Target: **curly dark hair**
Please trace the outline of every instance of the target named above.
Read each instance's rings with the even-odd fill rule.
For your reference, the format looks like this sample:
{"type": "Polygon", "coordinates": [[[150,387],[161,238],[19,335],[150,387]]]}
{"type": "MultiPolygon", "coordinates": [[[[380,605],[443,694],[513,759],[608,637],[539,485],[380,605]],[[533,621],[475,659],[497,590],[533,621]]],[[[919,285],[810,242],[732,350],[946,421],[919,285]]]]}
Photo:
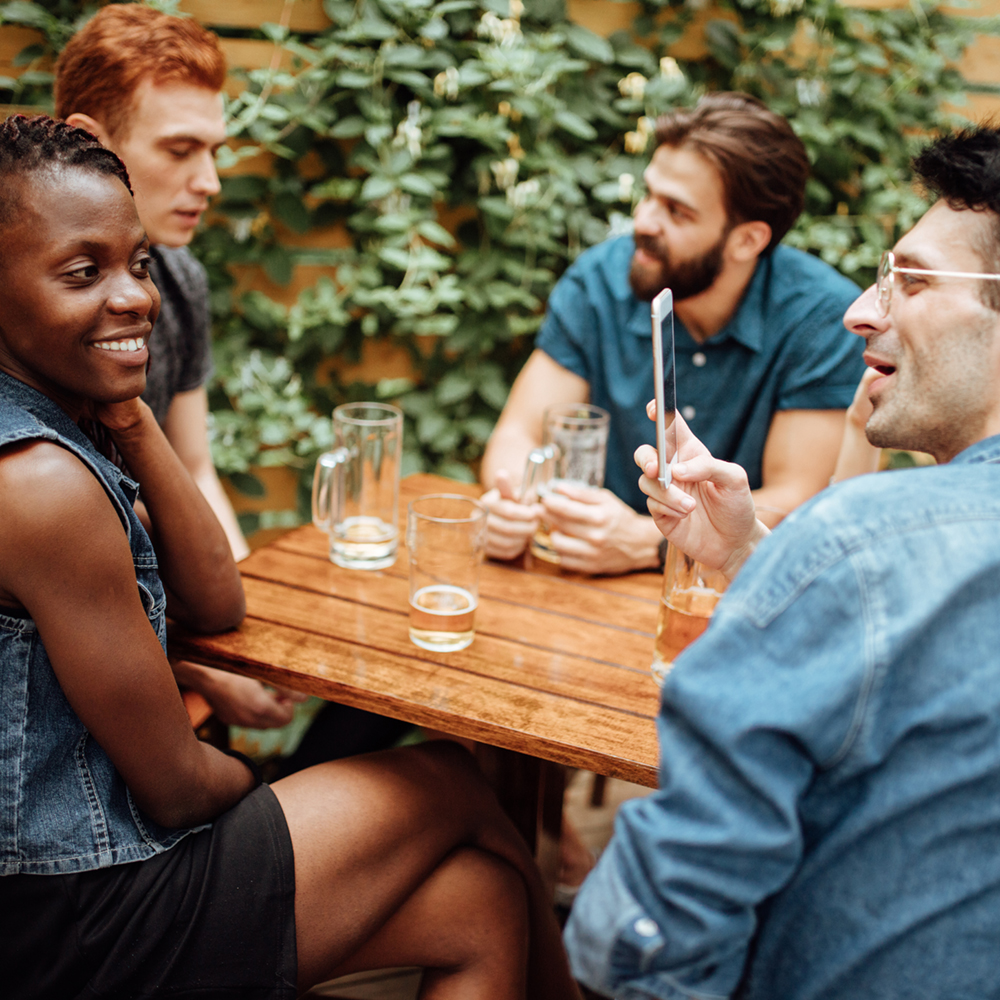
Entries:
{"type": "Polygon", "coordinates": [[[771,227],[772,237],[763,254],[770,254],[802,212],[810,165],[805,147],[785,118],[771,111],[758,98],[739,92],[715,92],[704,95],[693,109],[678,109],[659,118],[656,123],[656,144],[678,148],[687,147],[700,154],[716,167],[721,177],[725,194],[727,215],[731,223],[763,220],[771,227]]]}
{"type": "Polygon", "coordinates": [[[106,148],[89,132],[43,115],[28,117],[18,114],[0,122],[0,230],[7,227],[16,216],[19,205],[20,192],[13,179],[40,171],[71,167],[76,167],[118,178],[132,194],[127,170],[116,154],[106,148]]]}
{"type": "MultiPolygon", "coordinates": [[[[988,213],[990,235],[979,240],[976,247],[989,272],[1000,273],[1000,128],[990,124],[971,127],[939,138],[915,157],[912,166],[917,177],[932,193],[945,200],[949,207],[957,211],[967,210],[988,213]]],[[[1000,311],[1000,282],[979,282],[982,301],[993,310],[1000,311]]]]}

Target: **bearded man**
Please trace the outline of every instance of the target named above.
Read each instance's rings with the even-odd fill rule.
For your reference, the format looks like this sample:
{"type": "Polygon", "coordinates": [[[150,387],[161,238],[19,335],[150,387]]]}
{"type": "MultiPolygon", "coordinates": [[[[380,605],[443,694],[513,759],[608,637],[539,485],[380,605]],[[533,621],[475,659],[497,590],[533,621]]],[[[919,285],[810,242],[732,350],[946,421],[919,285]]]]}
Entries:
{"type": "Polygon", "coordinates": [[[636,447],[652,440],[644,405],[654,392],[649,301],[663,288],[672,288],[675,305],[677,406],[691,428],[715,455],[745,468],[763,521],[772,524],[827,485],[835,465],[847,408],[864,368],[859,344],[843,328],[842,317],[860,289],[817,258],[779,243],[802,211],[809,166],[806,150],[787,121],[747,94],[707,94],[695,108],[677,110],[656,122],[657,148],[645,173],[646,195],[635,210],[634,235],[610,239],[582,254],[554,288],[533,353],[516,380],[484,456],[482,473],[489,509],[489,555],[507,559],[520,555],[542,518],[553,528],[552,543],[564,568],[587,573],[621,573],[662,565],[664,540],[648,516],[631,461],[636,447]],[[519,501],[520,478],[529,452],[542,443],[543,411],[551,405],[587,401],[611,412],[605,490],[564,486],[538,503],[519,501]]]}

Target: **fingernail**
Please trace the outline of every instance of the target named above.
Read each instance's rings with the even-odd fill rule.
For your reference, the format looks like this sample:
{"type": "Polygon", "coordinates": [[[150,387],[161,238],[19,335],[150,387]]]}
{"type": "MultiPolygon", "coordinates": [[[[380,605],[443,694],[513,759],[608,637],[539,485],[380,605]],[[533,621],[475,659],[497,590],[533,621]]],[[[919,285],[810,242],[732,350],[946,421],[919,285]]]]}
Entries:
{"type": "Polygon", "coordinates": [[[689,496],[686,495],[681,498],[681,505],[684,510],[689,511],[693,510],[695,508],[696,504],[695,500],[689,496]]]}

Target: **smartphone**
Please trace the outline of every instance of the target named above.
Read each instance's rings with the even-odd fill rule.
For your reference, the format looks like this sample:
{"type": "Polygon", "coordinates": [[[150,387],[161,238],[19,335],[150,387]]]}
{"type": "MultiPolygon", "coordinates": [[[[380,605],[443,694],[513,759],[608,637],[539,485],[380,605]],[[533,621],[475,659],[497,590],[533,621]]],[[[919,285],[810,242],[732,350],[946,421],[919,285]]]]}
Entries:
{"type": "Polygon", "coordinates": [[[666,489],[671,483],[671,466],[676,457],[677,446],[676,433],[676,395],[673,302],[672,291],[668,288],[662,291],[653,299],[651,308],[654,376],[656,411],[656,441],[659,469],[659,482],[666,489]],[[664,325],[668,335],[664,336],[664,325]]]}

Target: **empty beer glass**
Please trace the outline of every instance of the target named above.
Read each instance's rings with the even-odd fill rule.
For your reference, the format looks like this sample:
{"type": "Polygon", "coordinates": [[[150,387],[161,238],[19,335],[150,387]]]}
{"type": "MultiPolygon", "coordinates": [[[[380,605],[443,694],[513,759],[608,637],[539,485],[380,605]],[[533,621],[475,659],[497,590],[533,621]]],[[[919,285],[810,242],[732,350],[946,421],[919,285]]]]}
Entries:
{"type": "Polygon", "coordinates": [[[333,413],[333,429],[337,447],[319,457],[314,476],[312,498],[313,523],[330,534],[330,558],[335,564],[352,569],[382,569],[395,563],[398,541],[398,503],[403,425],[402,411],[393,406],[379,403],[361,402],[338,406],[333,413]]]}

